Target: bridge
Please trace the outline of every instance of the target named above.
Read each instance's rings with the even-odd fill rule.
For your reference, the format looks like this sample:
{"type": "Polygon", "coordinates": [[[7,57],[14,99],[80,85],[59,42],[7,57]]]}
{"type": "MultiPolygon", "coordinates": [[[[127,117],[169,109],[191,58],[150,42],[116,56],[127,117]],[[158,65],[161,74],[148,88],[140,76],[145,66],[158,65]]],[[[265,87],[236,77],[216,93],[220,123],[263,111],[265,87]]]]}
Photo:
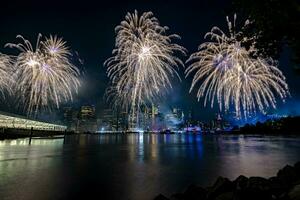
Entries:
{"type": "Polygon", "coordinates": [[[9,113],[1,112],[0,110],[0,128],[4,128],[21,129],[32,129],[36,130],[55,131],[64,131],[68,128],[66,126],[50,123],[32,119],[27,118],[23,116],[13,114],[9,113]]]}

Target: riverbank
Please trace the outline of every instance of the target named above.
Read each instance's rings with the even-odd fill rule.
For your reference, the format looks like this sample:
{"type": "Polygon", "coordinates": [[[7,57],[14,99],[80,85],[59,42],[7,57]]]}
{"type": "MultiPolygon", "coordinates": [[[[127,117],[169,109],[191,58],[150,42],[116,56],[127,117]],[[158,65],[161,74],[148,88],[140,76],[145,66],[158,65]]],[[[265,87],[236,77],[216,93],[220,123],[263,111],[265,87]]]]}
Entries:
{"type": "Polygon", "coordinates": [[[272,200],[276,199],[281,200],[300,200],[300,162],[298,162],[293,166],[288,165],[283,168],[279,170],[276,176],[270,178],[256,177],[246,177],[241,175],[232,181],[227,178],[219,177],[212,186],[206,187],[202,187],[195,185],[191,185],[182,193],[178,193],[174,194],[169,198],[161,194],[157,196],[154,200],[256,200],[254,199],[272,200]]]}
{"type": "MultiPolygon", "coordinates": [[[[0,130],[0,142],[1,140],[12,139],[17,139],[34,137],[43,138],[50,138],[55,136],[68,135],[90,135],[94,136],[105,135],[124,135],[139,134],[141,133],[135,132],[120,132],[114,133],[116,132],[106,133],[78,133],[67,131],[53,131],[37,130],[33,130],[31,135],[31,130],[11,129],[12,130],[7,129],[6,128],[4,132],[0,130]]],[[[150,135],[202,135],[206,136],[211,135],[218,135],[237,136],[241,135],[250,136],[250,135],[257,136],[299,136],[299,132],[293,132],[283,133],[279,131],[269,132],[265,133],[261,132],[254,132],[234,131],[219,131],[214,133],[208,132],[188,132],[167,134],[165,133],[147,132],[143,132],[143,134],[150,135]]]]}

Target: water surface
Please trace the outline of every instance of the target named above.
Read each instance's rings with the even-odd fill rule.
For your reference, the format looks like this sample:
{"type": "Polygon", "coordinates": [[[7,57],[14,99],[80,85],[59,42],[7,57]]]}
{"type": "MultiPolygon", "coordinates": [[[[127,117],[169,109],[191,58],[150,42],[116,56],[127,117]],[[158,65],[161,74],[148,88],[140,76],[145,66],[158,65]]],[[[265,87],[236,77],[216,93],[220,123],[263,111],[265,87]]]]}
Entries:
{"type": "Polygon", "coordinates": [[[191,134],[173,135],[139,134],[118,135],[113,134],[109,135],[95,135],[68,136],[64,139],[33,139],[30,146],[28,139],[8,140],[0,141],[0,200],[29,200],[36,199],[40,200],[73,199],[80,197],[88,199],[95,196],[99,199],[114,199],[118,200],[127,199],[136,200],[151,199],[161,192],[169,197],[172,193],[181,192],[191,183],[195,183],[205,186],[212,184],[218,176],[224,176],[233,179],[242,174],[249,176],[262,176],[267,177],[274,176],[278,170],[287,164],[293,164],[300,160],[300,137],[272,136],[214,135],[195,135],[191,134]]]}

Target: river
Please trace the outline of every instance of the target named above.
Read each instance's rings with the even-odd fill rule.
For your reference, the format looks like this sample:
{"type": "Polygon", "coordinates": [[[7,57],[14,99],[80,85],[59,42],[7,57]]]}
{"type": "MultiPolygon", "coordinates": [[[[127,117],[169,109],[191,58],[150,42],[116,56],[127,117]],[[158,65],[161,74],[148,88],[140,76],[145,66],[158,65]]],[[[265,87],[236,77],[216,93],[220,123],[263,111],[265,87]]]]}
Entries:
{"type": "Polygon", "coordinates": [[[206,135],[184,134],[168,135],[146,134],[105,134],[101,135],[88,135],[68,136],[64,139],[33,139],[29,146],[29,139],[5,140],[0,142],[0,200],[27,200],[88,199],[94,197],[93,199],[100,199],[121,200],[126,199],[135,200],[152,199],[160,193],[169,196],[174,193],[183,191],[189,184],[194,183],[204,186],[212,185],[218,176],[223,176],[233,179],[240,175],[270,177],[275,175],[280,168],[287,164],[293,164],[300,160],[300,137],[294,136],[229,135],[206,135]]]}

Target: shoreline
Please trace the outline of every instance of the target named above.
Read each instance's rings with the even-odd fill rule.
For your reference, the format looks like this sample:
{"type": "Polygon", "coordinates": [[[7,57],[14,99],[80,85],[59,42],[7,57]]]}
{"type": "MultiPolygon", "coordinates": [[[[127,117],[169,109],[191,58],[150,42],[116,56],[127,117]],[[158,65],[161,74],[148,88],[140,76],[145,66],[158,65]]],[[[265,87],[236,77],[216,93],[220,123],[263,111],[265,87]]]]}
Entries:
{"type": "Polygon", "coordinates": [[[300,200],[300,161],[291,166],[287,165],[283,168],[279,170],[275,176],[269,178],[259,177],[248,177],[241,175],[232,181],[227,178],[219,176],[212,186],[204,187],[192,184],[182,193],[175,193],[168,197],[167,197],[162,194],[160,194],[153,199],[156,200],[232,200],[253,200],[257,199],[270,200],[276,199],[281,200],[300,200]]]}
{"type": "MultiPolygon", "coordinates": [[[[43,139],[43,138],[47,139],[56,138],[57,136],[74,135],[89,135],[93,136],[106,135],[111,135],[142,134],[140,133],[136,132],[108,133],[76,133],[68,131],[54,131],[34,130],[32,131],[32,135],[30,130],[26,130],[12,129],[10,130],[6,129],[5,132],[0,132],[0,141],[5,140],[19,139],[26,138],[36,138],[43,139]]],[[[166,133],[161,133],[147,132],[141,133],[144,134],[151,135],[149,134],[158,135],[196,135],[211,136],[215,135],[226,136],[235,136],[239,135],[252,136],[250,135],[257,136],[275,136],[273,137],[280,136],[300,136],[300,131],[298,132],[288,132],[290,133],[275,132],[269,133],[271,132],[265,133],[250,132],[234,131],[228,131],[224,132],[218,132],[214,133],[202,132],[190,132],[174,133],[170,134],[166,133]]]]}

